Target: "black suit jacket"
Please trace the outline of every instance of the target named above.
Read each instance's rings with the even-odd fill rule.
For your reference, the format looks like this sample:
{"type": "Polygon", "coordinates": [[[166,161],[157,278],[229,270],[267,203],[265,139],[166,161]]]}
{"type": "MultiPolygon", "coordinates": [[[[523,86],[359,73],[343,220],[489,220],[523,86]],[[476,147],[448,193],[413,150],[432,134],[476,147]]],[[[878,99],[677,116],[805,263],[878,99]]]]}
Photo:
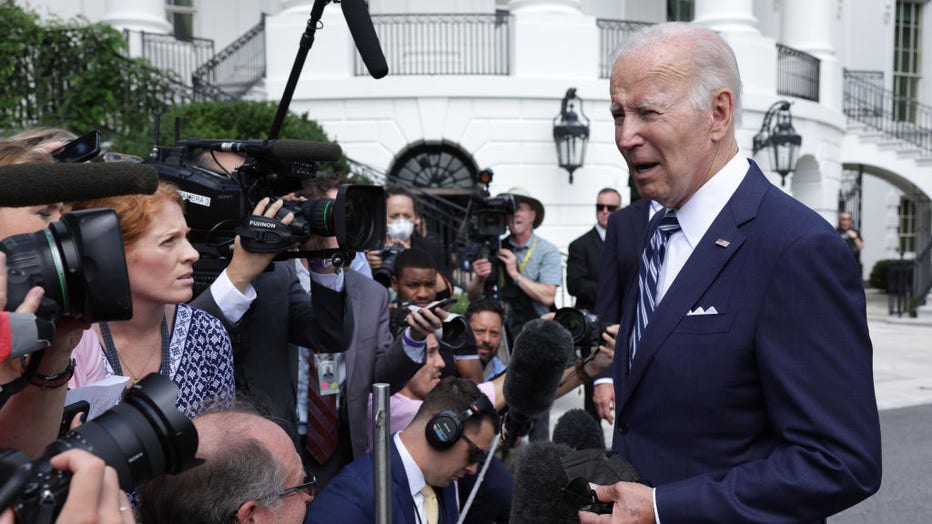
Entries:
{"type": "Polygon", "coordinates": [[[569,244],[566,274],[568,293],[576,298],[575,308],[584,309],[592,312],[595,308],[599,277],[599,272],[603,242],[595,227],[569,244]]]}
{"type": "Polygon", "coordinates": [[[233,342],[235,377],[238,392],[246,391],[258,403],[263,404],[297,442],[295,403],[296,391],[289,377],[291,368],[290,360],[297,356],[289,350],[289,343],[331,352],[345,351],[344,320],[345,295],[313,283],[311,297],[303,289],[297,277],[292,260],[273,263],[273,270],[262,273],[251,282],[258,296],[238,323],[231,323],[223,314],[208,288],[190,303],[221,319],[233,342]]]}
{"type": "Polygon", "coordinates": [[[623,299],[629,289],[635,284],[638,272],[640,259],[644,246],[651,201],[642,199],[635,202],[610,216],[606,232],[606,236],[601,258],[601,270],[599,274],[598,289],[595,311],[599,318],[610,324],[618,323],[621,319],[623,299]]]}

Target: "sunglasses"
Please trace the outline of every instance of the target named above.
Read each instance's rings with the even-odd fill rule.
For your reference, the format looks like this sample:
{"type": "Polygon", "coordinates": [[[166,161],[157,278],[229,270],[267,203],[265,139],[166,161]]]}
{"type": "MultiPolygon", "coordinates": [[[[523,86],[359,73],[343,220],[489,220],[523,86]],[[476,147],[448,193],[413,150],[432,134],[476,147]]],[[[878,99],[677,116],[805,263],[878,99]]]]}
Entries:
{"type": "Polygon", "coordinates": [[[488,456],[488,452],[480,448],[474,443],[464,434],[463,434],[461,438],[466,441],[470,448],[468,459],[468,464],[481,464],[485,462],[488,456]]]}
{"type": "Polygon", "coordinates": [[[598,213],[607,209],[608,211],[613,212],[615,211],[620,207],[616,205],[599,204],[596,204],[596,209],[598,213]]]}

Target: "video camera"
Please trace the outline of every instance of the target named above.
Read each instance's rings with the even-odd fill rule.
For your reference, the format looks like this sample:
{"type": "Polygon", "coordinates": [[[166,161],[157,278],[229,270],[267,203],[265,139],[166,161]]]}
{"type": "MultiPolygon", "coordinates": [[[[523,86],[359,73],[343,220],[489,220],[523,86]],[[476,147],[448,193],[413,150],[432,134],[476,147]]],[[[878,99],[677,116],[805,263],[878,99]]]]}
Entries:
{"type": "Polygon", "coordinates": [[[554,316],[553,320],[562,326],[571,334],[573,341],[575,347],[588,348],[602,344],[602,334],[608,325],[600,320],[596,315],[584,309],[579,309],[571,307],[565,307],[557,310],[554,316]]]}
{"type": "Polygon", "coordinates": [[[295,140],[246,140],[242,141],[205,139],[180,140],[176,139],[176,147],[155,147],[153,153],[143,162],[155,166],[160,178],[176,185],[187,202],[185,216],[190,229],[189,239],[202,258],[195,266],[195,281],[209,283],[222,271],[231,255],[235,235],[240,234],[246,250],[278,253],[278,259],[308,256],[330,257],[335,265],[343,265],[351,259],[351,252],[378,249],[383,244],[386,218],[384,189],[376,186],[346,185],[340,187],[336,198],[286,203],[275,220],[250,215],[256,204],[265,197],[273,198],[301,189],[301,178],[318,177],[318,161],[338,160],[343,153],[337,144],[295,140]],[[238,153],[245,160],[234,172],[216,171],[200,165],[199,155],[210,155],[213,151],[238,153]],[[314,252],[288,250],[306,240],[312,235],[336,237],[339,249],[314,252]],[[294,213],[294,220],[288,227],[279,222],[289,212],[294,213]]]}
{"type": "Polygon", "coordinates": [[[13,507],[18,522],[51,523],[56,519],[66,501],[70,487],[71,473],[53,469],[49,463],[50,458],[72,448],[83,449],[99,457],[117,471],[121,489],[130,491],[156,476],[166,473],[176,474],[198,463],[194,457],[198,446],[198,436],[193,423],[176,409],[175,403],[179,388],[169,379],[153,372],[128,390],[122,402],[94,419],[69,432],[62,438],[49,445],[42,457],[33,462],[21,452],[11,449],[0,450],[0,478],[5,479],[0,491],[0,511],[13,507]]]}
{"type": "Polygon", "coordinates": [[[459,234],[461,243],[473,244],[477,246],[476,250],[472,257],[473,260],[486,258],[494,262],[495,255],[501,247],[500,237],[507,232],[507,216],[514,213],[517,206],[513,196],[509,194],[504,194],[493,197],[488,194],[488,183],[492,180],[493,172],[488,168],[480,172],[479,180],[486,185],[480,193],[474,194],[467,207],[467,215],[459,234]]]}

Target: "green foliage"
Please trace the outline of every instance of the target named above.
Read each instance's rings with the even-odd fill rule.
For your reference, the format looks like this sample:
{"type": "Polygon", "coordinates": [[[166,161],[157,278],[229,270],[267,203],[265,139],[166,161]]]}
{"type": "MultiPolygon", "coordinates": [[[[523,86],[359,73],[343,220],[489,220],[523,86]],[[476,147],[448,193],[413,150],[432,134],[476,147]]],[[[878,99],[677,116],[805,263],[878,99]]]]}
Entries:
{"type": "Polygon", "coordinates": [[[0,29],[6,37],[0,41],[0,55],[9,58],[0,64],[0,133],[9,134],[37,125],[62,127],[79,134],[95,128],[100,129],[106,139],[137,135],[150,127],[155,112],[178,101],[184,95],[175,81],[143,60],[125,57],[126,43],[121,33],[107,25],[83,20],[41,22],[35,13],[28,13],[8,0],[0,3],[0,29]]]}
{"type": "MultiPolygon", "coordinates": [[[[180,138],[185,139],[201,138],[248,139],[262,139],[267,137],[277,110],[277,104],[270,101],[253,101],[240,100],[236,101],[201,102],[183,105],[174,108],[162,115],[159,142],[163,145],[172,145],[174,140],[175,121],[177,117],[180,122],[180,138]]],[[[315,122],[309,119],[307,113],[300,115],[290,113],[285,120],[280,137],[300,140],[331,141],[321,127],[315,122]]],[[[152,148],[152,132],[145,135],[122,138],[114,143],[114,149],[128,153],[144,155],[152,148]]],[[[321,167],[325,172],[348,173],[349,167],[344,158],[337,162],[323,163],[321,167]]]]}

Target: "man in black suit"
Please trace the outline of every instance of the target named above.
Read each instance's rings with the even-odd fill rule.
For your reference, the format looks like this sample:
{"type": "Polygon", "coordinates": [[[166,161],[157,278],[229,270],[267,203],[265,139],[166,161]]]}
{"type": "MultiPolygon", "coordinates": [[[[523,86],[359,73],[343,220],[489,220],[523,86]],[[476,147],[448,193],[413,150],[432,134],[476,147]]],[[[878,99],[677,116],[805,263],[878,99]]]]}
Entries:
{"type": "Polygon", "coordinates": [[[596,215],[597,221],[594,227],[586,233],[570,243],[567,263],[566,276],[569,294],[576,298],[575,308],[584,309],[591,312],[595,308],[599,277],[599,269],[602,249],[605,237],[607,224],[611,214],[621,208],[621,196],[615,189],[606,187],[599,191],[596,204],[596,215]]]}

